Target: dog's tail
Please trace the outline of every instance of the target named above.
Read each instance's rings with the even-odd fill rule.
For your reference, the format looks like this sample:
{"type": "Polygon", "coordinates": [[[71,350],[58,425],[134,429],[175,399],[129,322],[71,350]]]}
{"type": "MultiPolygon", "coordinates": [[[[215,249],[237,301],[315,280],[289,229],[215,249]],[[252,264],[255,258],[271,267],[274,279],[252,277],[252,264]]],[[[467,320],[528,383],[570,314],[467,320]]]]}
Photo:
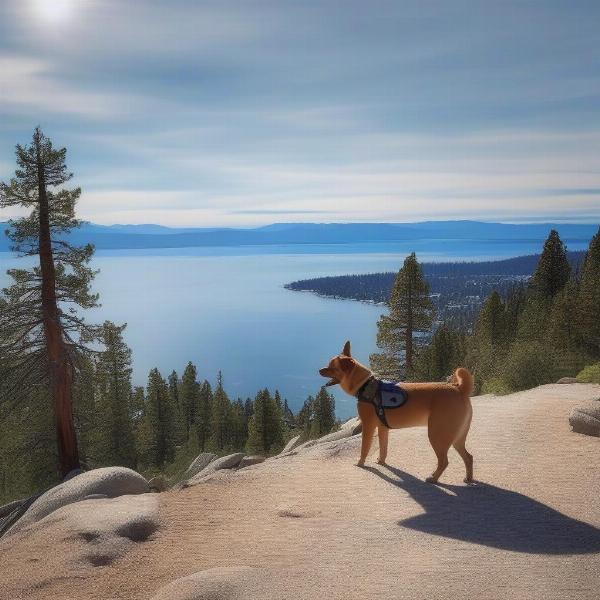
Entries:
{"type": "Polygon", "coordinates": [[[460,367],[454,373],[452,377],[454,383],[458,388],[462,394],[468,397],[472,394],[474,387],[474,379],[471,373],[467,369],[460,367]]]}

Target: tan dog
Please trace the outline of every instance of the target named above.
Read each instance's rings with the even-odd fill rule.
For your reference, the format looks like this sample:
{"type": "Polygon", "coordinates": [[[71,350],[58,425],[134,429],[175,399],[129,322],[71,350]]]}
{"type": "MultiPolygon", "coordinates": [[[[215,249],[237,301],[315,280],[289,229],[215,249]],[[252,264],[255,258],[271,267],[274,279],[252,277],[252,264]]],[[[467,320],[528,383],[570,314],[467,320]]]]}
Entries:
{"type": "Polygon", "coordinates": [[[332,378],[326,385],[340,385],[345,392],[358,398],[358,412],[362,425],[362,443],[360,460],[357,465],[363,467],[370,449],[374,433],[377,427],[379,440],[379,464],[386,464],[389,428],[393,429],[417,426],[427,426],[429,439],[437,458],[437,467],[427,481],[435,483],[448,465],[447,451],[452,445],[463,459],[466,469],[465,483],[473,481],[473,456],[465,449],[465,442],[471,424],[472,410],[470,398],[473,388],[473,377],[465,368],[458,368],[452,377],[452,383],[401,383],[400,388],[405,403],[398,408],[381,410],[382,415],[378,417],[378,404],[370,399],[366,399],[364,390],[371,386],[377,386],[378,381],[370,370],[351,357],[350,344],[348,340],[341,354],[331,359],[329,365],[318,372],[323,376],[332,378]]]}

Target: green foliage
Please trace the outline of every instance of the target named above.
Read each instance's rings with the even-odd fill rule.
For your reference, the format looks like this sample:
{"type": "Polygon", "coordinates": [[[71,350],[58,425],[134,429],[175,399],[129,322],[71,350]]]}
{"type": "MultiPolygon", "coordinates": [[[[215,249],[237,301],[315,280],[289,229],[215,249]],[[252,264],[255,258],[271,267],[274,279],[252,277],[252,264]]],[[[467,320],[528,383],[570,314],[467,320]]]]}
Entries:
{"type": "Polygon", "coordinates": [[[97,356],[95,367],[95,376],[96,394],[95,403],[96,415],[94,446],[89,451],[96,465],[119,465],[135,468],[137,463],[135,444],[132,426],[132,410],[130,405],[132,397],[131,372],[131,351],[124,342],[122,335],[126,325],[118,326],[107,320],[102,326],[101,339],[106,349],[97,356]]]}
{"type": "Polygon", "coordinates": [[[600,384],[600,362],[595,364],[586,366],[577,374],[577,380],[582,383],[589,383],[600,384]]]}
{"type": "Polygon", "coordinates": [[[229,443],[231,412],[231,402],[223,387],[222,372],[218,373],[217,385],[214,392],[212,401],[211,422],[211,428],[210,447],[217,453],[229,447],[229,443]]]}
{"type": "Polygon", "coordinates": [[[575,316],[578,339],[584,352],[593,359],[600,359],[600,228],[591,241],[582,270],[576,314],[575,316]]]}
{"type": "Polygon", "coordinates": [[[18,207],[26,212],[25,216],[9,221],[8,236],[13,243],[13,250],[22,256],[37,257],[36,264],[29,269],[9,269],[8,274],[14,281],[0,295],[0,363],[4,365],[3,381],[0,387],[0,406],[7,405],[16,399],[36,395],[40,385],[51,391],[47,399],[54,407],[57,435],[60,439],[58,460],[63,474],[78,466],[78,454],[72,415],[73,383],[76,379],[79,366],[83,363],[82,354],[89,354],[89,349],[83,345],[95,339],[95,328],[86,325],[79,310],[96,307],[98,296],[89,290],[95,272],[88,266],[94,250],[92,246],[74,247],[65,239],[65,235],[82,223],[75,218],[75,207],[81,192],[80,188],[68,189],[65,185],[72,177],[65,164],[66,148],[57,150],[37,127],[29,146],[16,145],[17,170],[9,183],[0,182],[0,208],[18,207]]]}
{"type": "Polygon", "coordinates": [[[377,345],[382,352],[372,354],[370,360],[372,369],[381,376],[396,381],[413,374],[415,351],[420,343],[417,334],[429,331],[433,323],[434,309],[429,296],[429,290],[414,252],[406,258],[396,278],[389,300],[389,311],[387,315],[382,315],[378,322],[377,345]]]}
{"type": "Polygon", "coordinates": [[[248,436],[247,447],[249,451],[260,453],[267,455],[281,449],[284,441],[284,430],[283,413],[277,401],[276,397],[272,397],[267,389],[259,391],[254,401],[254,412],[248,423],[248,436]]]}
{"type": "Polygon", "coordinates": [[[322,387],[315,398],[312,408],[313,408],[312,421],[310,429],[310,437],[314,439],[330,433],[336,423],[335,414],[335,400],[333,395],[327,391],[326,387],[322,387]]]}
{"type": "Polygon", "coordinates": [[[414,379],[424,381],[445,381],[447,377],[453,373],[456,368],[464,364],[465,352],[465,337],[462,333],[443,323],[436,331],[432,337],[430,344],[417,357],[414,379]]]}
{"type": "Polygon", "coordinates": [[[179,393],[183,426],[184,430],[183,435],[184,442],[189,439],[196,423],[199,403],[200,387],[197,381],[197,369],[190,361],[186,367],[183,374],[179,393]]]}
{"type": "Polygon", "coordinates": [[[545,243],[537,268],[532,277],[530,283],[534,295],[546,300],[551,300],[562,290],[569,280],[571,270],[567,257],[566,246],[561,240],[556,229],[551,231],[545,243]]]}
{"type": "Polygon", "coordinates": [[[203,453],[207,447],[211,436],[212,428],[213,392],[210,383],[205,380],[200,387],[198,397],[198,403],[196,429],[197,437],[200,449],[203,453]]]}
{"type": "Polygon", "coordinates": [[[176,433],[175,408],[172,403],[167,384],[157,369],[152,369],[149,375],[144,414],[142,421],[138,430],[138,455],[140,459],[140,463],[146,467],[162,467],[167,463],[172,461],[175,455],[175,443],[176,433]]]}

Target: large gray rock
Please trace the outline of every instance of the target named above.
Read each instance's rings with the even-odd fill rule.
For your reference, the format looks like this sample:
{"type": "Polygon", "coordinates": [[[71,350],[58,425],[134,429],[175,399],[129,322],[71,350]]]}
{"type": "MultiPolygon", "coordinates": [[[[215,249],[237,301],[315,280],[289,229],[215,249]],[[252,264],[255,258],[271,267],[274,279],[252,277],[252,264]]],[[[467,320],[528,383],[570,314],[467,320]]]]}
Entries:
{"type": "Polygon", "coordinates": [[[359,417],[355,417],[350,419],[342,424],[340,429],[345,430],[351,430],[351,435],[355,435],[362,432],[362,424],[359,417]]]}
{"type": "Polygon", "coordinates": [[[264,456],[256,455],[246,456],[239,462],[238,468],[244,468],[253,465],[262,463],[266,460],[264,456]]]}
{"type": "Polygon", "coordinates": [[[264,582],[261,586],[258,570],[248,567],[220,567],[198,572],[186,577],[180,578],[161,588],[150,600],[256,600],[264,598],[264,593],[260,588],[264,588],[264,582]]]}
{"type": "Polygon", "coordinates": [[[144,477],[132,470],[124,467],[106,467],[83,473],[52,488],[38,498],[21,518],[8,530],[8,536],[42,519],[62,507],[82,500],[89,496],[99,494],[108,498],[112,498],[124,495],[143,494],[151,491],[144,477]]]}
{"type": "Polygon", "coordinates": [[[217,458],[217,455],[212,453],[202,452],[204,453],[199,454],[189,466],[185,472],[183,476],[184,479],[188,479],[193,477],[197,474],[204,469],[217,458]]]}
{"type": "Polygon", "coordinates": [[[58,539],[74,539],[81,543],[74,546],[69,558],[73,563],[74,569],[80,563],[96,566],[106,566],[122,556],[136,544],[146,541],[159,529],[159,502],[156,494],[123,495],[116,498],[90,499],[72,503],[57,509],[44,518],[33,524],[21,534],[28,534],[43,530],[58,539]]]}
{"type": "Polygon", "coordinates": [[[203,481],[204,479],[218,471],[228,469],[232,469],[238,466],[245,455],[244,453],[236,453],[216,459],[205,468],[193,477],[181,483],[180,488],[186,488],[195,485],[203,481]]]}
{"type": "Polygon", "coordinates": [[[353,429],[349,427],[349,428],[339,430],[326,435],[322,437],[317,439],[316,442],[318,444],[340,440],[346,438],[352,437],[353,433],[353,429]]]}
{"type": "Polygon", "coordinates": [[[16,509],[20,507],[27,499],[25,497],[24,499],[16,500],[4,505],[0,507],[0,518],[6,517],[10,514],[16,509]]]}
{"type": "Polygon", "coordinates": [[[569,417],[569,422],[574,432],[580,433],[591,436],[600,437],[600,401],[596,400],[587,402],[574,408],[569,417]]]}
{"type": "Polygon", "coordinates": [[[557,382],[557,384],[573,384],[578,383],[578,380],[574,377],[561,377],[557,382]]]}
{"type": "Polygon", "coordinates": [[[279,455],[283,455],[293,450],[299,445],[300,435],[298,435],[289,440],[285,447],[284,448],[279,455]]]}

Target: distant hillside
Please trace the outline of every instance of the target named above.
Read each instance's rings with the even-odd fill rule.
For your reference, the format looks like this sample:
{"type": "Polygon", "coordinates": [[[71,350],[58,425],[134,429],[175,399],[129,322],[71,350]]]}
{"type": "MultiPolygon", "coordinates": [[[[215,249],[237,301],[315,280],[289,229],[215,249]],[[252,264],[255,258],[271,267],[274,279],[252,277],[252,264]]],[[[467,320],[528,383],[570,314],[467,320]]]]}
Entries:
{"type": "MultiPolygon", "coordinates": [[[[514,285],[526,280],[532,275],[539,260],[539,255],[530,255],[495,261],[472,262],[423,263],[422,267],[436,305],[438,316],[441,320],[458,319],[465,323],[471,323],[485,299],[494,289],[503,295],[514,285]]],[[[342,299],[349,299],[373,303],[387,303],[396,276],[395,272],[322,277],[291,282],[284,287],[294,291],[310,291],[321,296],[342,299]]],[[[574,270],[579,269],[586,252],[568,252],[570,262],[574,270]]]]}
{"type": "MultiPolygon", "coordinates": [[[[301,244],[352,244],[417,240],[468,240],[541,241],[546,238],[550,229],[555,228],[566,242],[587,242],[597,232],[598,224],[507,224],[470,221],[433,221],[417,223],[377,223],[319,224],[303,223],[277,224],[251,229],[215,228],[170,228],[157,225],[120,225],[106,226],[87,223],[67,236],[71,242],[77,244],[92,243],[99,249],[128,249],[231,246],[301,244]]],[[[10,244],[4,233],[7,223],[0,223],[0,251],[8,251],[10,244]]]]}

